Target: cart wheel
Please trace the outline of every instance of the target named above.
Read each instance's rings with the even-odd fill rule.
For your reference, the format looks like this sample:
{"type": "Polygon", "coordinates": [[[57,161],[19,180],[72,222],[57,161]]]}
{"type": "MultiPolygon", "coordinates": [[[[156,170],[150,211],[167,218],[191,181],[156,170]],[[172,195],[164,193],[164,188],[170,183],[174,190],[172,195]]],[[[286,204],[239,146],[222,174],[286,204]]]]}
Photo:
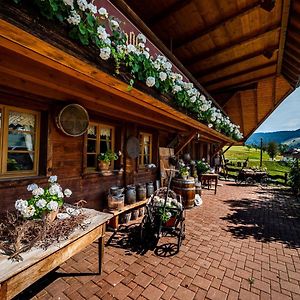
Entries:
{"type": "Polygon", "coordinates": [[[185,224],[181,222],[180,229],[178,235],[178,244],[177,242],[178,251],[179,253],[180,247],[182,244],[182,242],[185,238],[185,224]]]}
{"type": "Polygon", "coordinates": [[[268,176],[263,176],[260,181],[261,186],[267,186],[268,184],[268,180],[269,182],[268,176]]]}
{"type": "Polygon", "coordinates": [[[245,181],[245,184],[248,185],[253,185],[257,182],[251,177],[247,177],[245,181]]]}
{"type": "Polygon", "coordinates": [[[238,175],[235,179],[235,183],[238,185],[241,185],[242,181],[242,180],[238,175]]]}

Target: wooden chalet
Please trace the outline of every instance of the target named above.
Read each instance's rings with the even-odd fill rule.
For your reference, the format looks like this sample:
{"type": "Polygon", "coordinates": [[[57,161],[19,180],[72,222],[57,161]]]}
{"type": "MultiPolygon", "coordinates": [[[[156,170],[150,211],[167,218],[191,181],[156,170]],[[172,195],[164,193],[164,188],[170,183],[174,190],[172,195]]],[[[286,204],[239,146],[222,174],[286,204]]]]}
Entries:
{"type": "MultiPolygon", "coordinates": [[[[40,184],[46,183],[48,175],[57,175],[61,184],[73,190],[73,200],[86,199],[88,207],[100,209],[105,206],[105,196],[110,186],[144,183],[157,180],[159,176],[158,168],[150,170],[144,167],[147,162],[159,166],[159,147],[174,147],[176,153],[189,151],[196,160],[204,157],[209,160],[212,154],[225,145],[234,144],[234,140],[210,128],[170,105],[167,98],[139,83],[129,90],[127,76],[115,75],[110,64],[94,58],[99,56],[95,48],[82,46],[70,39],[61,24],[45,19],[22,4],[16,5],[11,0],[6,0],[1,4],[0,37],[0,115],[1,119],[0,142],[0,197],[3,209],[12,208],[17,198],[27,197],[26,186],[33,182],[40,184]],[[81,104],[87,111],[91,120],[86,134],[76,137],[67,136],[56,126],[57,117],[62,108],[71,103],[81,104]],[[105,176],[96,170],[96,155],[108,147],[123,154],[112,166],[111,175],[105,176]],[[126,142],[133,136],[139,139],[141,149],[139,157],[135,159],[130,158],[126,150],[126,142]],[[11,125],[21,124],[27,136],[24,140],[26,147],[18,146],[14,139],[23,133],[11,125]],[[22,163],[18,164],[18,159],[11,160],[19,156],[22,163]]],[[[206,94],[212,96],[216,104],[236,123],[240,125],[246,139],[265,119],[299,84],[300,70],[300,1],[279,0],[275,1],[177,0],[156,1],[120,0],[99,0],[93,2],[106,9],[125,23],[125,29],[129,37],[141,32],[147,36],[152,53],[162,53],[169,58],[180,72],[206,94]]]]}

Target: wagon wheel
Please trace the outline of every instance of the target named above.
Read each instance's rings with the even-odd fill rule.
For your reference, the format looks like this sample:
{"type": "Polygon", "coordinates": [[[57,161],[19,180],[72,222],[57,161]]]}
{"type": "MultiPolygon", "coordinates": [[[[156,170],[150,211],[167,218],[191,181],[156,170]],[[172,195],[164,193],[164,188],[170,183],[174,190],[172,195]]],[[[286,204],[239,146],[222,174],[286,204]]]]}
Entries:
{"type": "Polygon", "coordinates": [[[185,224],[182,222],[181,221],[179,230],[178,235],[178,240],[177,244],[178,252],[179,252],[180,247],[182,244],[182,242],[185,238],[185,224]]]}
{"type": "Polygon", "coordinates": [[[265,186],[264,187],[268,185],[269,179],[267,175],[266,175],[262,177],[260,181],[261,186],[265,186]]]}
{"type": "Polygon", "coordinates": [[[254,179],[251,177],[247,177],[245,181],[245,184],[248,185],[254,185],[256,183],[255,179],[254,179]]]}
{"type": "Polygon", "coordinates": [[[238,185],[240,185],[241,184],[243,180],[242,181],[241,177],[237,176],[235,179],[235,183],[238,185]]]}

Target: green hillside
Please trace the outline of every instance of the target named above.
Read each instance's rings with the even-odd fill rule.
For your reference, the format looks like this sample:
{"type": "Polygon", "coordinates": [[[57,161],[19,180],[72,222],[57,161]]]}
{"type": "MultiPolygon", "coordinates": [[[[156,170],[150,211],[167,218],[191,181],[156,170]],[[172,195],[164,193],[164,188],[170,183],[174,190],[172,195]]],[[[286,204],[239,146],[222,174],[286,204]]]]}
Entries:
{"type": "MultiPolygon", "coordinates": [[[[260,161],[260,151],[253,148],[250,149],[246,147],[242,146],[232,146],[225,154],[225,159],[228,159],[232,165],[231,167],[237,171],[230,172],[233,176],[237,173],[240,168],[237,168],[238,162],[243,163],[249,157],[248,166],[251,167],[259,167],[260,161]]],[[[290,168],[286,163],[281,161],[282,156],[278,156],[272,161],[267,153],[263,151],[263,165],[262,167],[267,169],[268,174],[272,176],[283,176],[284,178],[286,172],[289,172],[290,168]]],[[[278,179],[276,180],[282,183],[285,181],[282,179],[278,179]]]]}

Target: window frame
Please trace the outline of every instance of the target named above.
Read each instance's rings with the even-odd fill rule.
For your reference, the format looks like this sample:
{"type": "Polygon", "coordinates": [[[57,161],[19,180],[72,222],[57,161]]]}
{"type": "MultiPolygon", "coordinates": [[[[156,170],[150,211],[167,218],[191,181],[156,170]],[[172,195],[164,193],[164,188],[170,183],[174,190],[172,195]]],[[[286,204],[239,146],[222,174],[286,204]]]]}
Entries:
{"type": "Polygon", "coordinates": [[[149,160],[149,164],[153,163],[152,162],[152,157],[153,139],[153,134],[151,133],[141,131],[140,133],[139,131],[139,139],[140,153],[138,159],[138,164],[140,169],[144,169],[145,168],[144,159],[144,147],[142,146],[146,145],[144,143],[144,137],[146,136],[150,138],[150,142],[149,149],[150,147],[149,160]],[[141,135],[142,137],[142,142],[141,139],[141,135]]]}
{"type": "MultiPolygon", "coordinates": [[[[111,150],[114,151],[115,147],[115,126],[103,123],[93,122],[89,122],[89,127],[95,126],[96,128],[96,155],[96,165],[93,167],[88,167],[87,164],[87,158],[89,154],[93,154],[87,151],[88,143],[88,142],[90,138],[88,136],[88,132],[87,131],[86,138],[86,147],[85,151],[86,159],[86,169],[88,173],[91,173],[97,171],[97,155],[102,152],[100,152],[100,148],[101,134],[100,136],[101,129],[110,129],[111,131],[111,150]]],[[[112,170],[114,169],[114,161],[112,161],[109,169],[112,170]]]]}
{"type": "Polygon", "coordinates": [[[41,115],[39,111],[33,110],[23,108],[0,104],[0,108],[2,113],[1,117],[0,140],[0,148],[2,152],[2,156],[0,159],[0,179],[5,178],[13,178],[27,176],[36,176],[39,174],[40,152],[40,123],[41,115]],[[30,114],[35,116],[35,128],[33,137],[34,139],[34,151],[32,151],[34,154],[33,170],[21,170],[7,171],[7,163],[9,150],[8,149],[9,125],[9,113],[11,111],[30,114]]]}

